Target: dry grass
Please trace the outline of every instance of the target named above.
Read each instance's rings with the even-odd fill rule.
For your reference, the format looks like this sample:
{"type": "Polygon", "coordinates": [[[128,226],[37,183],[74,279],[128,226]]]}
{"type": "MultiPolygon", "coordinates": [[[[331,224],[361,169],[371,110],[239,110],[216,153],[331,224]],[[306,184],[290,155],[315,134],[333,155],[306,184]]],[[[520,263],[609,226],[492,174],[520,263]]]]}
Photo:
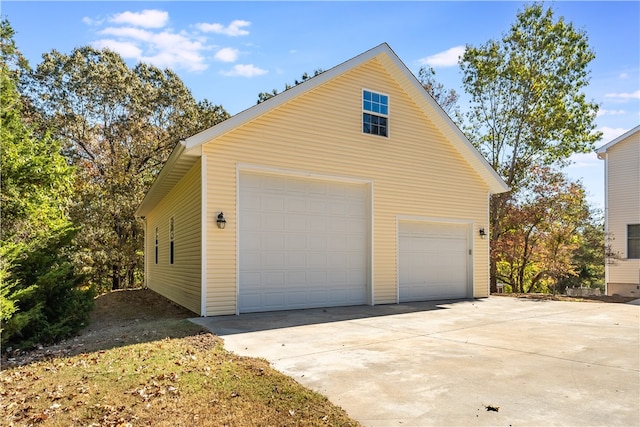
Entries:
{"type": "Polygon", "coordinates": [[[517,298],[539,300],[567,301],[580,302],[612,303],[626,303],[635,300],[635,297],[625,297],[617,295],[611,296],[602,295],[600,296],[570,296],[558,294],[557,295],[536,293],[492,293],[491,296],[496,296],[517,298]]]}
{"type": "Polygon", "coordinates": [[[3,370],[0,374],[0,425],[101,425],[216,426],[359,425],[324,397],[303,387],[292,379],[274,370],[263,360],[240,357],[225,350],[220,339],[184,319],[193,315],[150,291],[138,290],[113,293],[98,297],[92,323],[79,336],[59,345],[28,352],[13,351],[3,361],[3,370]]]}

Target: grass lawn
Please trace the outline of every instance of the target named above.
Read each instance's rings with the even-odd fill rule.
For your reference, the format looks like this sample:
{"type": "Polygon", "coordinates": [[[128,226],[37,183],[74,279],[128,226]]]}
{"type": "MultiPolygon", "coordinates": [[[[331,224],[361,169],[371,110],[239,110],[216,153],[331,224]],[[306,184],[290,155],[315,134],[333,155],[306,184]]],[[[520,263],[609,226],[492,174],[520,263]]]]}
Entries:
{"type": "Polygon", "coordinates": [[[97,298],[91,324],[76,337],[59,344],[26,352],[14,349],[3,355],[0,376],[0,424],[8,426],[36,425],[67,426],[71,425],[120,426],[154,425],[163,426],[301,426],[310,425],[355,426],[360,425],[321,395],[305,388],[290,378],[272,369],[266,361],[238,356],[224,349],[222,340],[184,319],[194,315],[149,290],[130,290],[110,293],[97,298]]]}

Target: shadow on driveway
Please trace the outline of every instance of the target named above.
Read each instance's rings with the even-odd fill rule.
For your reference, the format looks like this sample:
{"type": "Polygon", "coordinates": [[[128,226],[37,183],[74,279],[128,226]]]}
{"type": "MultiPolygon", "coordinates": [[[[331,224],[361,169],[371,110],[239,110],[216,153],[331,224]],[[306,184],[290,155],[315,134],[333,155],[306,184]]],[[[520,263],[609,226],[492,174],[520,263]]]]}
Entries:
{"type": "Polygon", "coordinates": [[[301,326],[320,324],[403,314],[423,312],[446,309],[451,307],[444,306],[462,302],[470,302],[469,298],[462,300],[447,300],[394,304],[370,306],[349,306],[294,310],[239,314],[241,315],[217,316],[202,318],[192,318],[191,321],[205,327],[214,333],[221,336],[301,326]]]}

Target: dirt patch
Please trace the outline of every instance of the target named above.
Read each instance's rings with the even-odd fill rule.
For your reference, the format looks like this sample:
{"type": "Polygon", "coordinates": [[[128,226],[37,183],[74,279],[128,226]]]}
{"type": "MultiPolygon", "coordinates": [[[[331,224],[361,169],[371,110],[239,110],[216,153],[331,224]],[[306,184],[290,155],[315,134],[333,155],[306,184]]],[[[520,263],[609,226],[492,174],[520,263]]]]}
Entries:
{"type": "Polygon", "coordinates": [[[636,299],[635,297],[625,297],[616,295],[612,296],[607,296],[603,295],[599,296],[583,296],[579,297],[575,296],[559,295],[532,293],[492,293],[490,296],[519,298],[526,299],[541,300],[562,301],[583,302],[606,303],[627,303],[636,299]]]}
{"type": "Polygon", "coordinates": [[[91,317],[91,323],[87,329],[109,325],[118,324],[132,320],[136,320],[183,319],[198,316],[192,312],[149,289],[131,289],[114,291],[97,297],[95,303],[95,307],[91,317]]]}
{"type": "Polygon", "coordinates": [[[149,289],[133,289],[116,291],[101,295],[96,298],[89,325],[81,330],[77,335],[54,345],[46,346],[38,345],[32,349],[8,349],[2,356],[2,369],[26,364],[47,358],[72,356],[82,353],[96,351],[138,343],[154,341],[165,338],[179,338],[200,335],[206,332],[202,327],[193,324],[186,319],[197,316],[194,313],[180,306],[149,289]]]}

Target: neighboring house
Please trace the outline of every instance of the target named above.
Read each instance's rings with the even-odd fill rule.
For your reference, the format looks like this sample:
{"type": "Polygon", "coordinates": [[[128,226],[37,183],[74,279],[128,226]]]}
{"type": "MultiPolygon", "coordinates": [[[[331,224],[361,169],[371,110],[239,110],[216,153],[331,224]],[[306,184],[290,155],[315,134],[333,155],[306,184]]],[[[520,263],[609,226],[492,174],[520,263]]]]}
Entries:
{"type": "Polygon", "coordinates": [[[145,279],[148,287],[202,316],[329,306],[386,304],[408,301],[485,297],[489,296],[489,278],[488,205],[490,195],[508,190],[507,186],[385,43],[183,141],[177,146],[136,212],[145,222],[145,279]]]}
{"type": "Polygon", "coordinates": [[[614,256],[605,264],[605,273],[606,295],[640,296],[640,124],[597,150],[598,158],[605,160],[605,229],[610,250],[614,256]]]}

